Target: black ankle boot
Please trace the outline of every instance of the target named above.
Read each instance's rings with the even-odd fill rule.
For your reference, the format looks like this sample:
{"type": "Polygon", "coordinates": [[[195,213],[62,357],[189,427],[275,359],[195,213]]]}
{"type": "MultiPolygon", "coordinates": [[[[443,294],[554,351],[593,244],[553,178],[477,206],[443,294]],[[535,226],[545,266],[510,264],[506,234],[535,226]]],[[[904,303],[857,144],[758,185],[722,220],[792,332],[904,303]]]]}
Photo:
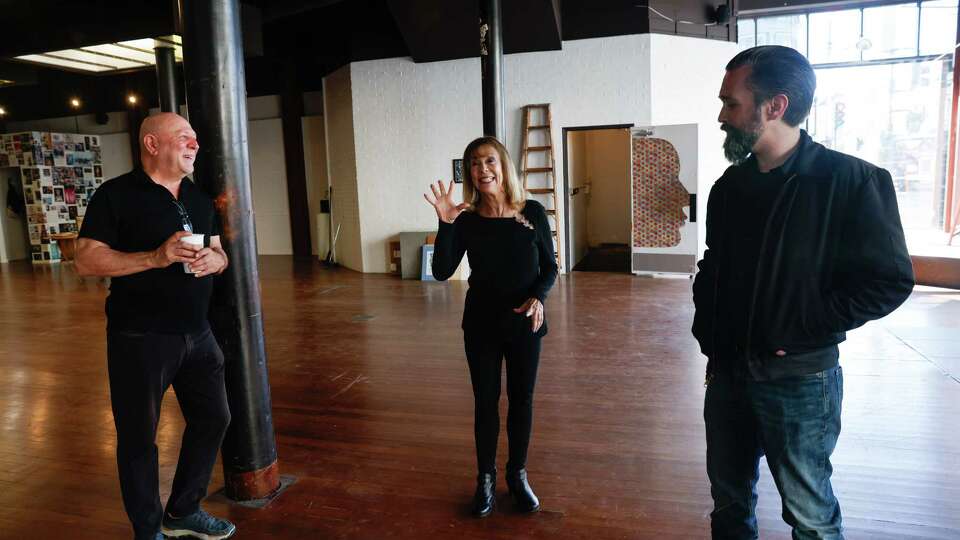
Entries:
{"type": "Polygon", "coordinates": [[[515,472],[508,472],[506,476],[506,480],[509,491],[521,512],[537,512],[540,508],[540,502],[528,482],[526,469],[521,469],[515,472]]]}
{"type": "Polygon", "coordinates": [[[496,473],[482,473],[478,475],[476,492],[474,498],[472,508],[472,514],[476,517],[486,517],[492,512],[495,504],[496,490],[496,473]]]}

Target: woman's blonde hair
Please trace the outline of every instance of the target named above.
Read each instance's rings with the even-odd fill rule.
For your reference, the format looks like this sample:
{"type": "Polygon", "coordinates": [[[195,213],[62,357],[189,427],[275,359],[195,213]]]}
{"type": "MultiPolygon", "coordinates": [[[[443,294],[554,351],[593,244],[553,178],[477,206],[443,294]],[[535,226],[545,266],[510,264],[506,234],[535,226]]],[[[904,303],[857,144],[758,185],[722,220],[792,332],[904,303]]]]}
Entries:
{"type": "Polygon", "coordinates": [[[462,164],[464,181],[463,186],[464,202],[469,203],[472,210],[476,210],[480,200],[480,196],[474,185],[471,173],[471,165],[475,151],[482,146],[491,146],[496,150],[500,158],[503,181],[503,188],[508,205],[516,210],[520,210],[524,207],[526,199],[526,192],[520,182],[516,169],[507,149],[497,138],[490,136],[484,136],[471,141],[464,150],[462,164]]]}

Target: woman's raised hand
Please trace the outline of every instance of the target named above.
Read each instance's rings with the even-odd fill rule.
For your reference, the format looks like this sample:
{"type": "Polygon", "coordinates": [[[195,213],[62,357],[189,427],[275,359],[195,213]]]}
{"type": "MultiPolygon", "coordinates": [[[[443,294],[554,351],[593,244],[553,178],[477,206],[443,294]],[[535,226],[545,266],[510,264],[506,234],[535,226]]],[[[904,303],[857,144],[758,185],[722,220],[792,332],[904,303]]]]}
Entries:
{"type": "Polygon", "coordinates": [[[457,204],[453,198],[453,181],[450,181],[448,186],[444,186],[443,182],[438,180],[436,185],[431,184],[430,187],[434,197],[424,193],[424,198],[433,206],[439,219],[444,222],[452,224],[462,211],[470,207],[469,203],[463,203],[457,204]]]}

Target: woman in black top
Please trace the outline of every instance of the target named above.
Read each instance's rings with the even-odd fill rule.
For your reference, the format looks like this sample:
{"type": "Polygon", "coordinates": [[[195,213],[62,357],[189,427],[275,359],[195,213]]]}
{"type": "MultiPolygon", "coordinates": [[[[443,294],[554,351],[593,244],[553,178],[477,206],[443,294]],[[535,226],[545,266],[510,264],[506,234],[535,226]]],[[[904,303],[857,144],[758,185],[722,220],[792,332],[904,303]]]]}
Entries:
{"type": "Polygon", "coordinates": [[[464,203],[458,204],[453,200],[452,183],[431,185],[433,197],[425,196],[439,216],[439,229],[435,244],[432,268],[435,279],[445,280],[453,274],[466,251],[471,271],[462,324],[475,401],[475,439],[479,473],[472,512],[480,518],[492,513],[495,498],[497,441],[499,432],[499,403],[502,359],[506,359],[507,378],[509,459],[506,466],[506,479],[509,490],[521,510],[531,512],[539,510],[540,504],[529,484],[525,467],[532,422],[532,401],[542,337],[547,333],[543,303],[558,274],[550,227],[544,207],[536,201],[528,200],[506,149],[495,137],[482,137],[471,142],[464,151],[463,164],[469,174],[464,186],[464,203]]]}

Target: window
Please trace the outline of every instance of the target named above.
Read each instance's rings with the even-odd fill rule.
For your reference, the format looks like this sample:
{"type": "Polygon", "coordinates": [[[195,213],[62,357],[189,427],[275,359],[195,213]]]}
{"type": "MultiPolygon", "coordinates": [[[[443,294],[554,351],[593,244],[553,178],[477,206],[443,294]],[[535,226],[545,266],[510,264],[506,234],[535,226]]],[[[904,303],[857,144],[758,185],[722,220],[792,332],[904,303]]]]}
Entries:
{"type": "Polygon", "coordinates": [[[953,52],[956,38],[957,6],[957,0],[935,0],[922,2],[920,14],[920,55],[931,55],[948,54],[953,52]]]}
{"type": "Polygon", "coordinates": [[[756,45],[756,23],[754,19],[739,19],[737,22],[737,33],[740,50],[751,48],[756,45]]]}
{"type": "Polygon", "coordinates": [[[803,54],[807,55],[807,15],[791,15],[776,17],[764,17],[756,20],[756,45],[779,45],[793,48],[803,54]]]}
{"type": "Polygon", "coordinates": [[[861,9],[809,14],[810,44],[808,58],[812,64],[860,61],[860,52],[857,46],[860,36],[861,9]]]}
{"type": "Polygon", "coordinates": [[[918,8],[917,4],[902,4],[863,9],[863,37],[858,43],[858,48],[862,50],[864,60],[873,60],[917,56],[918,8]]]}
{"type": "Polygon", "coordinates": [[[960,246],[946,247],[945,215],[953,209],[946,196],[949,181],[947,173],[948,135],[959,0],[921,0],[911,3],[774,16],[758,16],[737,22],[741,49],[759,45],[779,45],[791,47],[806,55],[817,75],[817,88],[814,103],[805,126],[812,138],[832,148],[864,159],[887,169],[893,178],[901,219],[911,254],[960,257],[960,246]]]}

